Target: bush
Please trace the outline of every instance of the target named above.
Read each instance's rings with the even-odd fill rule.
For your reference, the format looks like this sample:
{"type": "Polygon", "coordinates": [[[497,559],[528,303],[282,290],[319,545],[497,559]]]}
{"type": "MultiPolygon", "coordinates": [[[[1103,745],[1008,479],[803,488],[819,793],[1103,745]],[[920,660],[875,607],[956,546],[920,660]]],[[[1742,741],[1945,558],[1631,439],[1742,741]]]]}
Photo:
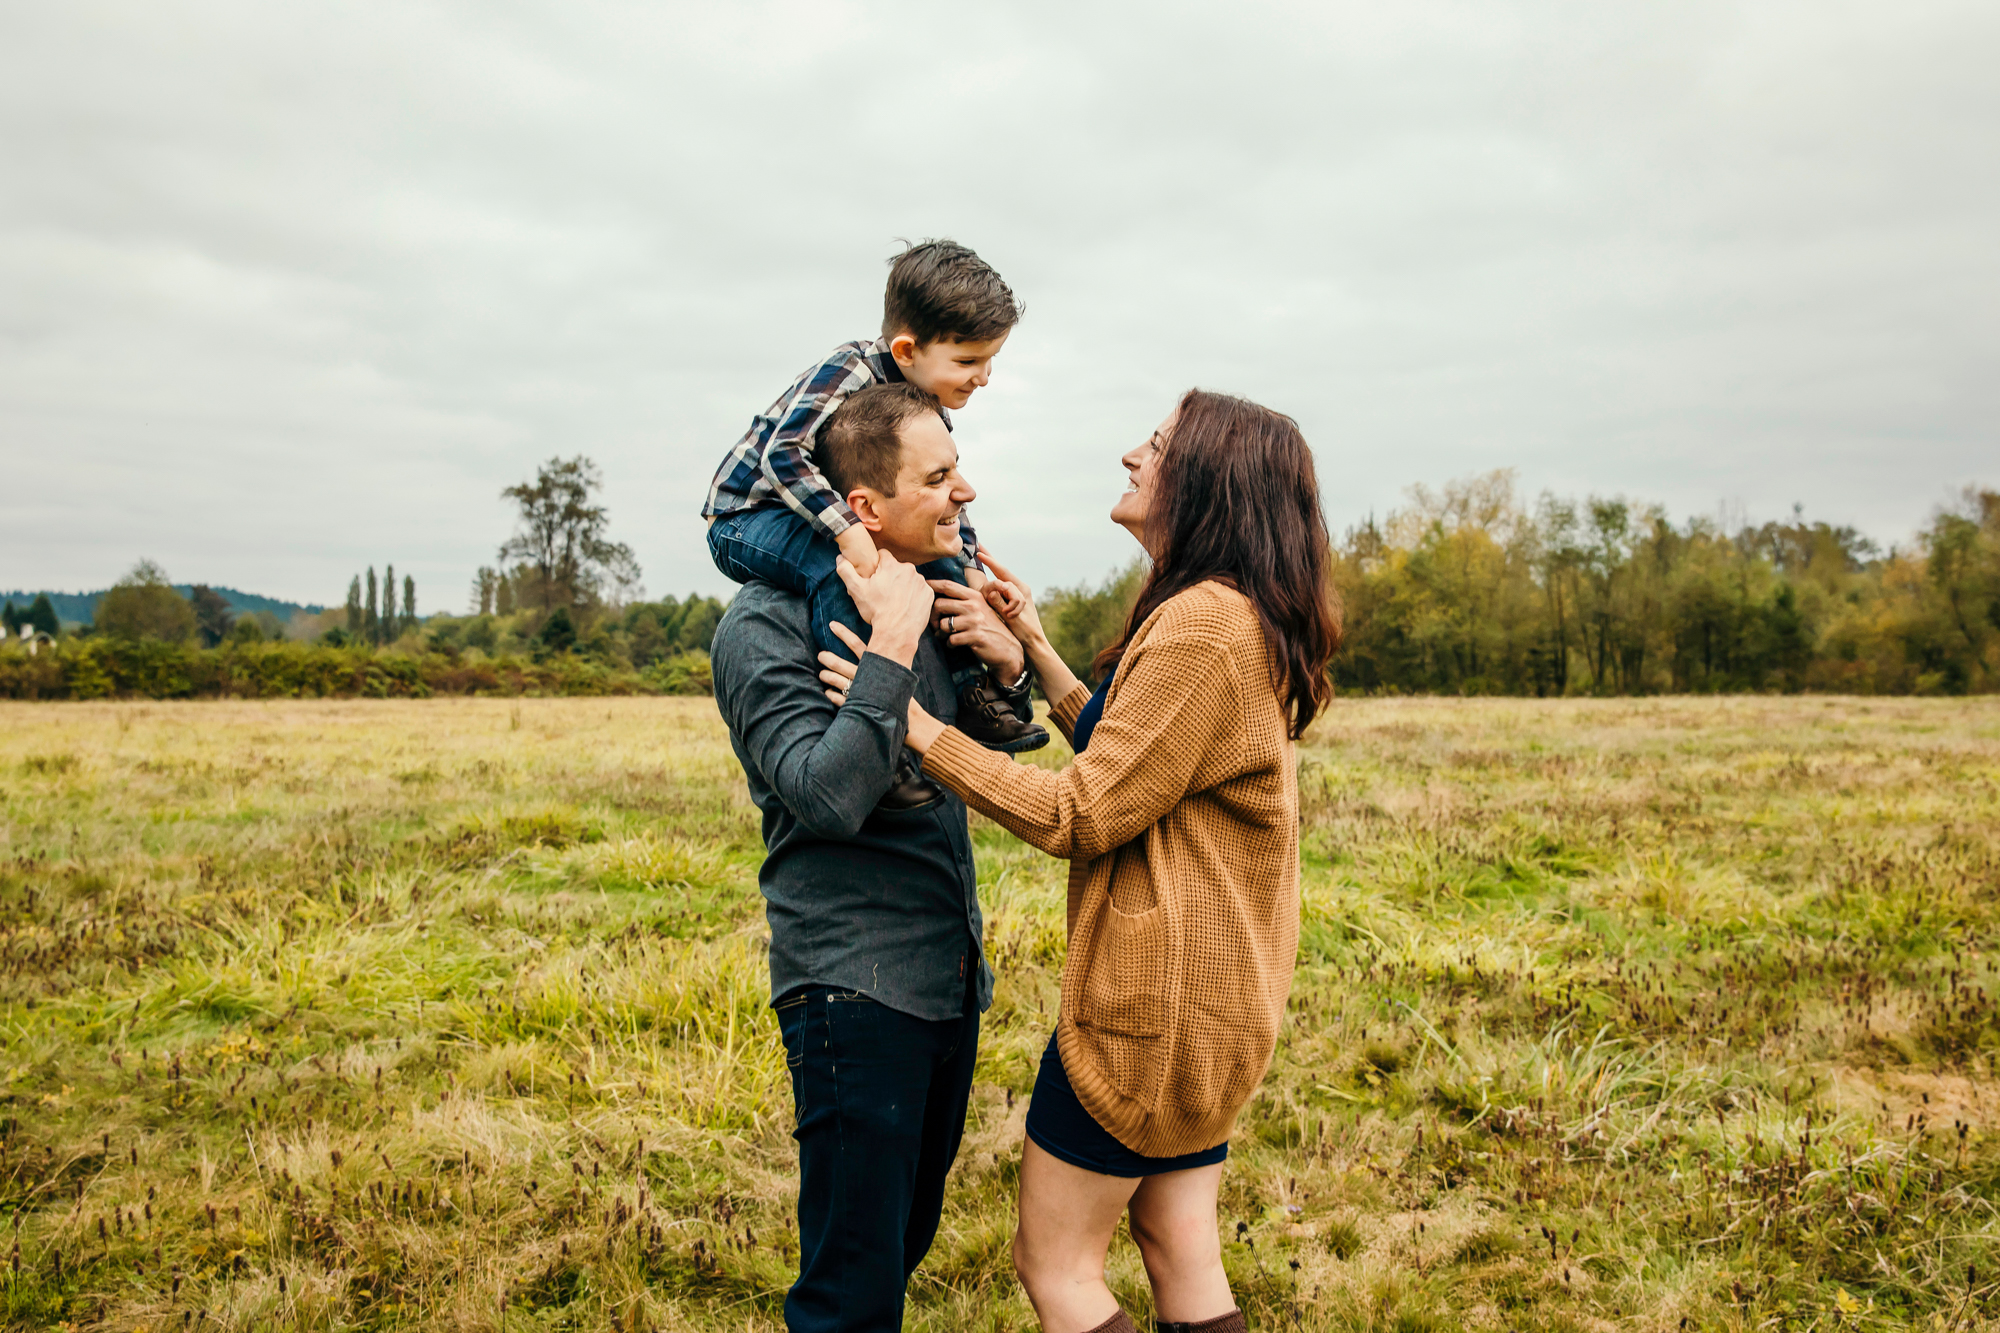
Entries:
{"type": "Polygon", "coordinates": [[[0,650],[0,699],[33,700],[120,698],[286,698],[341,697],[419,698],[434,695],[548,695],[709,694],[712,690],[706,653],[684,653],[640,672],[570,655],[557,655],[540,662],[518,657],[487,658],[477,654],[380,652],[328,643],[226,641],[216,650],[159,640],[92,637],[67,641],[33,656],[12,645],[0,650]]]}
{"type": "Polygon", "coordinates": [[[713,689],[710,658],[708,652],[697,650],[665,658],[641,674],[654,683],[661,693],[680,695],[712,695],[713,689]]]}

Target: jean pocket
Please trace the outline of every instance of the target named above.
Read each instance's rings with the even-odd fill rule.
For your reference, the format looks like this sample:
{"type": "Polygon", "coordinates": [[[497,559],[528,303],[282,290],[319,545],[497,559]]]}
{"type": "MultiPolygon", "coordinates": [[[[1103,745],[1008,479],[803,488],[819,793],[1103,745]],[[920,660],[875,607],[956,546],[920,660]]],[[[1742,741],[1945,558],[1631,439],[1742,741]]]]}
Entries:
{"type": "Polygon", "coordinates": [[[855,990],[828,990],[824,995],[826,1020],[825,1035],[828,1057],[843,1069],[866,1067],[899,1045],[897,1014],[866,993],[855,990]]]}
{"type": "Polygon", "coordinates": [[[748,583],[757,578],[757,565],[743,557],[752,554],[752,549],[738,536],[736,516],[726,516],[717,519],[707,533],[712,560],[718,570],[735,582],[748,583]]]}
{"type": "Polygon", "coordinates": [[[804,1062],[810,1012],[809,995],[803,994],[780,1002],[776,1008],[788,1070],[797,1070],[804,1062]]]}

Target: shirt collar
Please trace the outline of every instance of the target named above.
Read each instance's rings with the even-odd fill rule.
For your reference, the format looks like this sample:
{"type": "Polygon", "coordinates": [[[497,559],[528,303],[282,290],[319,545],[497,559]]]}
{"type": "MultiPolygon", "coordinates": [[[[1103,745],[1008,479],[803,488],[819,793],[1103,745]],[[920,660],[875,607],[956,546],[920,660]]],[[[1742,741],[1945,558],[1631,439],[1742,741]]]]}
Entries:
{"type": "Polygon", "coordinates": [[[905,377],[889,349],[889,338],[885,335],[878,337],[868,346],[863,355],[870,362],[880,381],[885,383],[904,382],[905,377]]]}

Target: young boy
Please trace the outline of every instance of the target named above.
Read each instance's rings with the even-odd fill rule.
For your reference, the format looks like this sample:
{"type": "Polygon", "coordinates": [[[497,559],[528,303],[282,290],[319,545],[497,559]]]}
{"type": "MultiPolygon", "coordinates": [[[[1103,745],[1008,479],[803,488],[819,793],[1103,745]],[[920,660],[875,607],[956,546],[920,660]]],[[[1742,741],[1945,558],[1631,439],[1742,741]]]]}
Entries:
{"type": "MultiPolygon", "coordinates": [[[[937,397],[946,409],[962,408],[989,377],[991,363],[1020,317],[1020,306],[1000,276],[969,249],[945,239],[910,246],[891,261],[881,337],[844,343],[796,379],[728,453],[713,480],[703,511],[712,555],[720,571],[739,583],[758,579],[806,597],[818,648],[850,656],[829,627],[836,620],[860,632],[866,628],[835,569],[842,554],[865,576],[874,570],[876,548],[847,503],[816,466],[812,456],[820,429],[845,398],[868,385],[906,381],[937,397]]],[[[990,748],[1019,753],[1047,744],[1047,730],[1021,720],[972,654],[952,648],[953,681],[959,695],[958,728],[990,748]]],[[[963,556],[923,567],[925,575],[983,587],[974,532],[962,524],[963,556]]],[[[927,801],[934,791],[914,773],[891,790],[888,805],[927,801]]]]}

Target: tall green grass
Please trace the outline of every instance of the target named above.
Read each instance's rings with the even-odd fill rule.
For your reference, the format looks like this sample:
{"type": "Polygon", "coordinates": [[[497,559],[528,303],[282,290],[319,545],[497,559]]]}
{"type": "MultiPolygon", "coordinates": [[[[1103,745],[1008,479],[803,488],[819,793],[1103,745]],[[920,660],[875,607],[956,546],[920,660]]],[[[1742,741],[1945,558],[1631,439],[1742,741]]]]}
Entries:
{"type": "MultiPolygon", "coordinates": [[[[773,1329],[796,1258],[789,1087],[767,1002],[756,814],[707,700],[606,700],[0,705],[11,745],[0,763],[0,1093],[1,1319],[22,1329],[773,1329]]],[[[1301,750],[1306,911],[1297,984],[1273,1073],[1240,1122],[1223,1188],[1226,1261],[1253,1326],[1267,1329],[1980,1328],[2000,1312],[1994,927],[2000,901],[2000,704],[1743,698],[1562,703],[1389,700],[1339,704],[1301,750]]],[[[942,1235],[911,1289],[914,1329],[1033,1328],[1007,1259],[1022,1117],[1054,1010],[1063,945],[1063,868],[981,822],[975,833],[998,989],[942,1235]]],[[[1113,1286],[1137,1315],[1149,1307],[1135,1251],[1113,1251],[1113,1286]]]]}

